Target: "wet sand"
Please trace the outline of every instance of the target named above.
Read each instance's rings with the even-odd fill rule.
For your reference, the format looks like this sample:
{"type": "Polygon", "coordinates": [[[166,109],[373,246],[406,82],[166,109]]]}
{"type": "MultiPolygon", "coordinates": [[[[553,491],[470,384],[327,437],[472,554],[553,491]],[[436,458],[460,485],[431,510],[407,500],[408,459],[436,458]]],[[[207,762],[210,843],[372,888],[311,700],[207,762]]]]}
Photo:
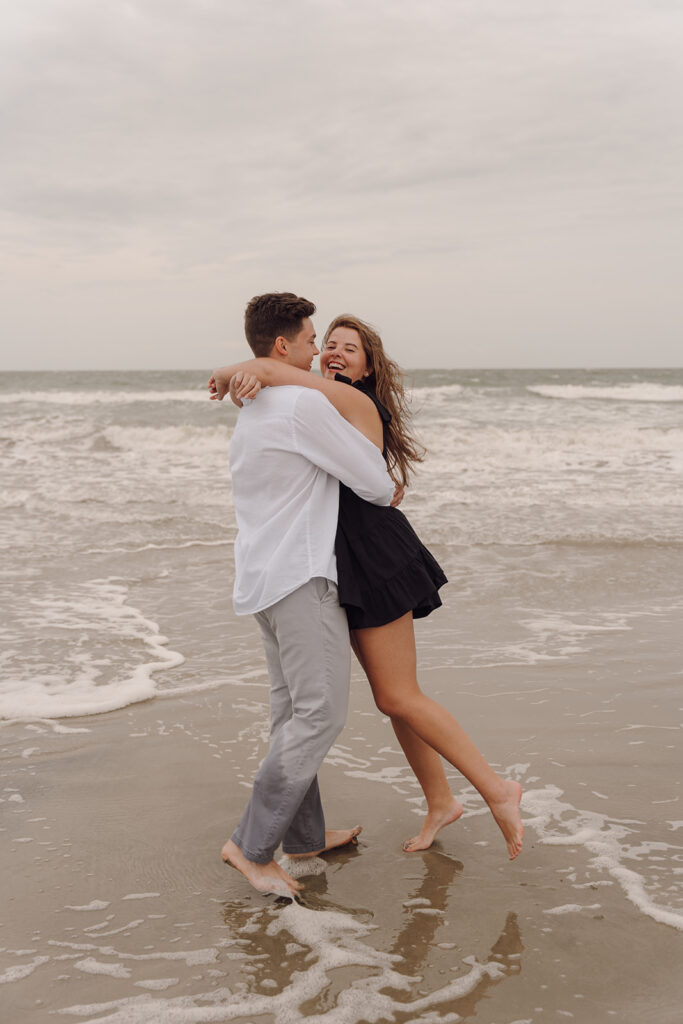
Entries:
{"type": "MultiPolygon", "coordinates": [[[[363,823],[360,845],[315,860],[299,905],[260,896],[219,859],[221,846],[245,804],[252,775],[264,751],[267,692],[262,675],[242,687],[150,701],[94,718],[63,720],[57,733],[49,722],[4,726],[1,871],[7,891],[0,935],[0,1004],[7,1024],[35,1024],[52,1019],[123,1022],[277,1022],[448,1021],[475,1019],[482,1024],[559,1020],[678,1023],[683,994],[680,966],[681,894],[672,887],[681,862],[677,704],[676,619],[663,616],[639,620],[627,637],[609,631],[595,634],[589,648],[564,662],[462,669],[436,666],[422,672],[423,687],[456,714],[492,762],[524,785],[525,851],[509,864],[502,839],[478,796],[451,770],[453,791],[465,802],[465,815],[426,853],[405,855],[400,843],[419,828],[420,799],[387,721],[379,715],[356,668],[348,724],[320,774],[330,828],[363,823]]],[[[420,646],[436,648],[452,614],[444,610],[420,636],[420,646]]]]}

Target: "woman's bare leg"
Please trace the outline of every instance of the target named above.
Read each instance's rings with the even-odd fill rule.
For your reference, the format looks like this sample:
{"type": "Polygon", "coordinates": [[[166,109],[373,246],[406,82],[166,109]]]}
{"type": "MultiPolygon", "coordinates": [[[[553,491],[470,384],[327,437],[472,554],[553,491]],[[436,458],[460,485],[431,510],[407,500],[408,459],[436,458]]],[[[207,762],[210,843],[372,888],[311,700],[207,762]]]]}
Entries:
{"type": "Polygon", "coordinates": [[[463,808],[459,801],[452,795],[440,755],[417,735],[411,727],[394,717],[391,721],[394,731],[408,761],[422,788],[427,804],[427,813],[419,833],[403,843],[403,849],[407,852],[415,852],[428,849],[442,828],[456,821],[463,814],[463,808]]]}
{"type": "MultiPolygon", "coordinates": [[[[423,791],[427,804],[427,814],[423,822],[419,834],[405,841],[402,848],[407,852],[415,852],[429,848],[440,830],[447,825],[456,821],[463,813],[462,805],[452,794],[445,773],[440,755],[417,735],[409,725],[398,719],[391,719],[393,729],[407,759],[423,791]]],[[[362,655],[355,641],[355,632],[351,632],[351,640],[354,651],[361,665],[365,671],[362,655]]]]}
{"type": "Polygon", "coordinates": [[[505,838],[510,857],[514,859],[521,851],[523,830],[519,809],[521,786],[517,782],[503,780],[491,767],[453,716],[421,691],[417,682],[415,643],[412,614],[408,613],[400,619],[381,627],[354,631],[354,640],[372,689],[376,704],[381,711],[409,727],[422,740],[457,768],[480,793],[488,805],[505,838]]]}

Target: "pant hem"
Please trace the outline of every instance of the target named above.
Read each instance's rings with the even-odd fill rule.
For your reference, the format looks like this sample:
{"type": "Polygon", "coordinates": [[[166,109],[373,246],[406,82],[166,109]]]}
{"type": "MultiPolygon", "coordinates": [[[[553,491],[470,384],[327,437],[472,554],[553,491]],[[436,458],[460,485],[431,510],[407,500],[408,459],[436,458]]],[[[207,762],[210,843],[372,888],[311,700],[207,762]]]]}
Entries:
{"type": "Polygon", "coordinates": [[[283,844],[283,852],[286,854],[299,854],[312,853],[323,850],[325,844],[324,837],[323,840],[319,843],[307,846],[285,847],[283,844]]]}
{"type": "Polygon", "coordinates": [[[232,840],[240,849],[245,858],[253,863],[262,864],[269,864],[274,858],[274,850],[267,853],[257,853],[254,851],[250,850],[241,844],[240,840],[233,835],[232,840]]]}

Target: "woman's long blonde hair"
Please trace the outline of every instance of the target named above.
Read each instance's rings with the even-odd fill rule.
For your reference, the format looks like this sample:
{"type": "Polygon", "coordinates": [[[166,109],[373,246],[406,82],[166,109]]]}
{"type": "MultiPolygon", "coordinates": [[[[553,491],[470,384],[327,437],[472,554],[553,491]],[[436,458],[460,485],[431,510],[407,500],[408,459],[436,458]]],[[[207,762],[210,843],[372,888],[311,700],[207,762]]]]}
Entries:
{"type": "Polygon", "coordinates": [[[372,326],[352,315],[342,314],[334,319],[325,332],[323,343],[324,348],[332,331],[341,326],[354,330],[360,338],[370,371],[367,381],[381,403],[391,415],[391,423],[385,426],[385,438],[388,470],[395,481],[403,486],[407,484],[415,463],[424,461],[425,449],[412,434],[409,424],[410,416],[403,380],[403,375],[397,363],[390,359],[384,350],[381,338],[372,326]]]}

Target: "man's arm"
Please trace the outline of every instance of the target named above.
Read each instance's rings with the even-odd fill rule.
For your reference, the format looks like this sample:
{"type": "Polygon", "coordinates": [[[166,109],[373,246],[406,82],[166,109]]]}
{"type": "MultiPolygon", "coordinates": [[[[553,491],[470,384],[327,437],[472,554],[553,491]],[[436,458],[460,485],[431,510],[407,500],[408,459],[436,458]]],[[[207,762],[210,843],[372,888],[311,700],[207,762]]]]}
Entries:
{"type": "Polygon", "coordinates": [[[394,483],[386,470],[386,465],[378,448],[343,418],[322,395],[313,390],[302,390],[296,401],[293,414],[294,436],[298,451],[313,463],[348,486],[363,499],[379,505],[389,505],[394,494],[394,483]]]}

